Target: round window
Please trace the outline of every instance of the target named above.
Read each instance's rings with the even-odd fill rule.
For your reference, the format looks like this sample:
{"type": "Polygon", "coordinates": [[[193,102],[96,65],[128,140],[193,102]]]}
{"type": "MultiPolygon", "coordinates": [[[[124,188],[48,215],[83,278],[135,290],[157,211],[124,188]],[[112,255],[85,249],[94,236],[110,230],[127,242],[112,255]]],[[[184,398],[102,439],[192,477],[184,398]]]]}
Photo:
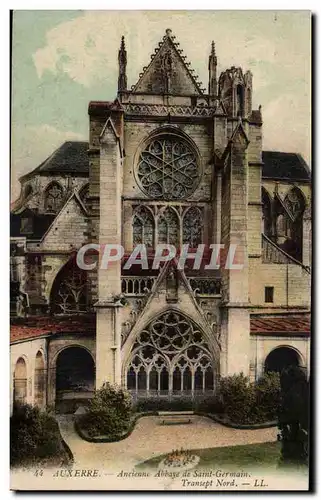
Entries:
{"type": "Polygon", "coordinates": [[[194,150],[186,141],[173,135],[167,135],[158,137],[148,144],[145,150],[141,152],[137,168],[137,176],[142,188],[150,198],[165,199],[184,199],[191,195],[195,190],[200,178],[200,172],[198,166],[197,157],[194,150]]]}

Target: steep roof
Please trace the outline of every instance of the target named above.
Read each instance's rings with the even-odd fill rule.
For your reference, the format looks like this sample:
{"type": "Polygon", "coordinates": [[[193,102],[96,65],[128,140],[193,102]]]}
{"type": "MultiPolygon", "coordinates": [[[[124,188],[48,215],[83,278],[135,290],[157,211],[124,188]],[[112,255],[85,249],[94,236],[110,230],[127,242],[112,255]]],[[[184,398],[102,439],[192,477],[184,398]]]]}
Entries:
{"type": "Polygon", "coordinates": [[[182,55],[182,50],[178,48],[179,43],[174,41],[175,37],[170,29],[167,29],[165,35],[152,55],[149,65],[143,68],[143,72],[139,74],[139,79],[136,84],[132,87],[132,92],[155,93],[161,93],[179,95],[203,95],[206,90],[201,88],[201,83],[197,81],[198,77],[193,75],[194,70],[189,68],[190,62],[185,63],[186,56],[182,55]]]}
{"type": "Polygon", "coordinates": [[[262,154],[263,166],[262,177],[264,178],[289,180],[294,181],[310,181],[311,173],[308,166],[300,154],[272,151],[263,151],[262,154]]]}
{"type": "Polygon", "coordinates": [[[44,173],[48,174],[61,173],[68,173],[89,175],[89,162],[87,152],[89,145],[87,141],[68,141],[64,143],[52,154],[34,170],[21,177],[21,179],[27,178],[32,174],[39,174],[44,173]]]}

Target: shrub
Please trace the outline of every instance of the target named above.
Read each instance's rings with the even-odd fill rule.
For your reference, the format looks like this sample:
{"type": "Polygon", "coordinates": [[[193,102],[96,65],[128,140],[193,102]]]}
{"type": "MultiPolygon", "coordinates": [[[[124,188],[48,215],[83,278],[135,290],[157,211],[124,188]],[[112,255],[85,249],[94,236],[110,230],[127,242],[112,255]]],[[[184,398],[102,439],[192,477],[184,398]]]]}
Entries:
{"type": "Polygon", "coordinates": [[[212,396],[197,395],[193,398],[186,396],[175,396],[170,399],[166,398],[156,397],[138,398],[134,405],[135,412],[158,411],[195,411],[215,413],[219,413],[221,409],[221,406],[216,397],[212,396]]]}
{"type": "Polygon", "coordinates": [[[253,410],[255,407],[255,390],[253,384],[250,384],[248,376],[247,378],[243,373],[227,377],[221,379],[220,388],[220,394],[224,411],[224,412],[232,422],[239,423],[249,423],[253,421],[253,410]]]}
{"type": "Polygon", "coordinates": [[[298,367],[292,366],[282,372],[281,377],[281,403],[278,417],[278,426],[281,432],[281,440],[282,444],[281,453],[281,465],[295,465],[300,466],[308,464],[309,423],[309,383],[306,378],[305,373],[298,367]]]}
{"type": "Polygon", "coordinates": [[[15,405],[13,409],[13,413],[10,420],[10,461],[13,466],[24,461],[41,459],[58,456],[62,456],[64,453],[62,442],[58,425],[55,419],[50,414],[40,411],[38,407],[33,407],[24,403],[24,405],[15,405]]]}
{"type": "Polygon", "coordinates": [[[88,405],[86,414],[80,417],[79,424],[88,434],[91,437],[102,435],[114,438],[120,436],[128,430],[132,413],[132,403],[130,395],[122,389],[105,382],[102,388],[96,391],[95,395],[88,405]]]}
{"type": "Polygon", "coordinates": [[[276,419],[278,414],[281,398],[280,375],[276,372],[268,372],[261,377],[255,384],[256,392],[256,398],[257,418],[263,421],[271,421],[276,419]]]}
{"type": "Polygon", "coordinates": [[[224,413],[232,422],[242,424],[248,424],[276,420],[277,414],[280,402],[280,382],[278,373],[269,373],[265,374],[256,382],[250,383],[249,378],[242,373],[233,376],[222,378],[220,385],[220,397],[224,413]]]}

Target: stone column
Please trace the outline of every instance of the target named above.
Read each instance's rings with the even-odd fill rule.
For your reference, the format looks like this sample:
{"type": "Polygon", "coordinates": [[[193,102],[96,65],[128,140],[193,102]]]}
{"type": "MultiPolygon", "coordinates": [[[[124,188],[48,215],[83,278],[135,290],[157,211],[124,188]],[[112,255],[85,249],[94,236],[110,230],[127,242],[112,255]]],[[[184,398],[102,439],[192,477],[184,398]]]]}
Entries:
{"type": "MultiPolygon", "coordinates": [[[[119,384],[121,380],[121,362],[120,358],[121,340],[120,302],[118,297],[121,292],[121,259],[108,263],[107,269],[103,269],[99,265],[98,276],[98,301],[96,305],[97,311],[96,356],[96,389],[100,388],[103,383],[107,381],[119,384]]],[[[109,117],[104,127],[100,139],[100,213],[99,238],[101,257],[105,245],[121,245],[121,205],[122,183],[121,165],[122,159],[120,140],[113,123],[109,117]]]]}
{"type": "Polygon", "coordinates": [[[250,317],[248,307],[248,243],[247,239],[248,219],[247,153],[248,140],[241,123],[239,123],[232,136],[228,154],[224,168],[222,182],[222,242],[225,246],[223,253],[224,257],[221,263],[222,269],[222,323],[221,327],[222,349],[221,375],[225,376],[241,372],[247,375],[249,374],[250,354],[250,317]],[[228,254],[231,250],[231,245],[236,245],[236,252],[232,264],[240,268],[226,268],[228,254]]]}

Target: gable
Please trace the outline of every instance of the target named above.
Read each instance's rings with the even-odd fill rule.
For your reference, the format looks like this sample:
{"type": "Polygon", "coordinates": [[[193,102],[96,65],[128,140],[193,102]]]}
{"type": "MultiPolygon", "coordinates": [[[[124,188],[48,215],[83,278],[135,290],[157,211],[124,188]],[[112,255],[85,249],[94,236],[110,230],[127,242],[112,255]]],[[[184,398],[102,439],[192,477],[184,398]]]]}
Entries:
{"type": "Polygon", "coordinates": [[[43,242],[43,248],[47,248],[51,250],[66,250],[70,251],[73,248],[80,248],[84,243],[86,239],[85,234],[87,229],[86,214],[84,209],[75,195],[73,195],[68,201],[56,217],[48,231],[44,237],[43,242]]]}
{"type": "Polygon", "coordinates": [[[197,81],[197,77],[192,76],[192,70],[188,69],[188,65],[184,62],[185,56],[181,55],[181,50],[177,49],[177,43],[174,43],[174,38],[171,34],[171,30],[166,30],[166,34],[160,44],[160,47],[155,49],[155,53],[151,57],[151,61],[148,67],[144,68],[144,72],[140,74],[140,78],[136,84],[132,89],[133,92],[161,94],[186,95],[202,95],[203,91],[197,81]]]}

